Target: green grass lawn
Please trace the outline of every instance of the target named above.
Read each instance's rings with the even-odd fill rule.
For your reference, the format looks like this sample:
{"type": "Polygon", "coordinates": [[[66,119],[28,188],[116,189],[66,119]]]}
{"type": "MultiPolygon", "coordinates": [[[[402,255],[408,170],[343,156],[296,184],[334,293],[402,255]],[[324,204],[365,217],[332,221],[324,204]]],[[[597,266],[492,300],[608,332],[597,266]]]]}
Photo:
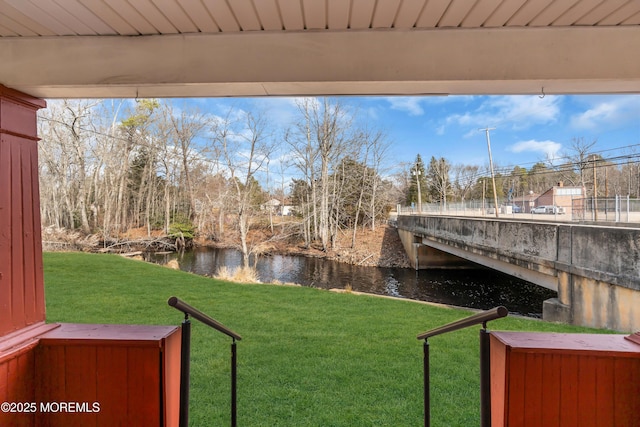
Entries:
{"type": "MultiPolygon", "coordinates": [[[[422,424],[422,342],[415,339],[418,333],[470,315],[469,311],[437,307],[412,302],[336,293],[311,288],[227,283],[113,255],[69,253],[46,253],[44,257],[47,316],[49,322],[105,323],[179,325],[184,315],[167,305],[169,296],[176,296],[218,320],[244,337],[238,344],[238,426],[314,426],[417,426],[422,424]]],[[[478,326],[430,339],[432,426],[479,426],[479,383],[478,326]]],[[[203,427],[229,425],[230,385],[229,338],[193,320],[192,330],[190,424],[203,427]]],[[[506,318],[489,323],[489,329],[568,332],[583,332],[587,329],[518,318],[506,318]]]]}

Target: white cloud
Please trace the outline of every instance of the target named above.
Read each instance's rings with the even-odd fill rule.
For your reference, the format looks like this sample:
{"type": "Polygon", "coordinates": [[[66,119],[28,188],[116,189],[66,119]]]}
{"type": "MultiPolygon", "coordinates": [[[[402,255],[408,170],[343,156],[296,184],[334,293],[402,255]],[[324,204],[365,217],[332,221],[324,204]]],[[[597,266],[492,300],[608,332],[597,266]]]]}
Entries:
{"type": "Polygon", "coordinates": [[[538,96],[503,96],[489,99],[488,105],[497,112],[503,122],[509,124],[515,129],[522,129],[527,128],[533,124],[548,123],[555,121],[560,113],[559,103],[561,98],[557,96],[546,96],[542,99],[538,96]]]}
{"type": "MultiPolygon", "coordinates": [[[[542,99],[537,96],[488,96],[475,110],[461,114],[452,114],[445,119],[445,124],[477,128],[488,126],[497,127],[504,127],[516,130],[526,129],[537,124],[546,124],[555,122],[560,114],[561,96],[546,96],[542,99]]],[[[468,135],[473,134],[469,131],[468,135]]]]}
{"type": "Polygon", "coordinates": [[[376,108],[372,107],[370,107],[365,109],[365,112],[368,118],[375,121],[379,120],[380,116],[379,112],[376,108]]]}
{"type": "Polygon", "coordinates": [[[616,127],[630,122],[634,120],[638,122],[640,114],[640,96],[634,95],[623,95],[625,96],[605,97],[598,97],[593,99],[599,100],[591,108],[581,113],[573,115],[570,122],[573,128],[585,130],[590,130],[616,127]]]}
{"type": "Polygon", "coordinates": [[[421,116],[426,113],[425,108],[432,106],[450,104],[466,104],[473,101],[476,97],[471,95],[439,96],[441,95],[429,95],[421,96],[418,95],[414,96],[391,96],[377,97],[379,96],[364,97],[363,100],[376,102],[381,101],[388,103],[391,109],[406,112],[411,116],[421,116]]]}
{"type": "Polygon", "coordinates": [[[515,153],[528,152],[535,152],[544,154],[545,158],[552,159],[556,158],[558,154],[562,147],[560,143],[548,140],[543,141],[529,140],[527,141],[521,141],[514,144],[507,148],[509,152],[510,151],[515,153]]]}
{"type": "Polygon", "coordinates": [[[419,116],[424,114],[424,110],[421,104],[423,98],[419,97],[388,97],[385,98],[390,105],[392,109],[408,112],[411,116],[419,116]]]}

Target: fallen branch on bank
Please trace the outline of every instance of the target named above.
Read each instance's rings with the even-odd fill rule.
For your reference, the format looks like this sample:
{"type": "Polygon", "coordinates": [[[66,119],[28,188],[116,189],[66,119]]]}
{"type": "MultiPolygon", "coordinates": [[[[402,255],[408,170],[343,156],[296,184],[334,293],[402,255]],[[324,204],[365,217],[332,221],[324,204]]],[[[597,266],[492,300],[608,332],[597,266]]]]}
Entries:
{"type": "Polygon", "coordinates": [[[362,265],[367,259],[371,258],[374,254],[370,254],[359,262],[358,265],[362,265]]]}
{"type": "Polygon", "coordinates": [[[176,243],[166,238],[156,238],[154,239],[140,239],[121,241],[110,243],[97,251],[101,253],[116,253],[142,251],[168,251],[172,252],[178,249],[176,243]]]}

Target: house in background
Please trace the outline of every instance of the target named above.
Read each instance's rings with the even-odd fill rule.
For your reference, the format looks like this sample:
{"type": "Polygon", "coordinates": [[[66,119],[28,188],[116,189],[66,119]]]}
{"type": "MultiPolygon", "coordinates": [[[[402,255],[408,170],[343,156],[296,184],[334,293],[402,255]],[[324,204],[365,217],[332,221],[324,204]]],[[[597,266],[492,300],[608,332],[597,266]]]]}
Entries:
{"type": "Polygon", "coordinates": [[[573,201],[576,199],[581,199],[585,197],[586,191],[584,187],[576,186],[564,186],[563,182],[559,182],[557,185],[552,187],[541,194],[531,192],[531,193],[513,198],[510,203],[514,208],[517,207],[520,212],[529,213],[534,207],[543,206],[550,206],[555,205],[563,208],[566,214],[572,214],[573,201]]]}
{"type": "Polygon", "coordinates": [[[277,215],[281,216],[285,216],[292,215],[294,210],[295,210],[295,206],[286,203],[286,199],[284,205],[279,199],[270,199],[261,206],[261,210],[262,210],[268,213],[270,212],[277,215]]]}
{"type": "Polygon", "coordinates": [[[535,200],[535,206],[542,206],[553,205],[563,207],[566,214],[572,214],[573,200],[576,199],[581,199],[585,197],[586,192],[584,187],[578,186],[564,186],[563,182],[559,182],[557,185],[552,187],[540,195],[535,200]]]}
{"type": "Polygon", "coordinates": [[[281,203],[282,202],[277,199],[271,199],[262,204],[261,206],[261,210],[265,211],[265,212],[274,214],[278,214],[280,210],[281,203]]]}

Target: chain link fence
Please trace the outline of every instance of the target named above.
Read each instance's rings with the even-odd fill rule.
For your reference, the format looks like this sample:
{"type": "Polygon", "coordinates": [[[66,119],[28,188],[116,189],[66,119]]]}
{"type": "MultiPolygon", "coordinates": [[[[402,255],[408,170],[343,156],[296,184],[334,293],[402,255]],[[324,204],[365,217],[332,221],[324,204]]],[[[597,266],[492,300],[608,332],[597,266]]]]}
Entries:
{"type": "MultiPolygon", "coordinates": [[[[544,206],[536,206],[535,210],[532,202],[499,202],[498,211],[498,216],[505,218],[536,219],[575,222],[640,223],[640,199],[632,199],[628,196],[573,198],[566,203],[544,206]]],[[[423,203],[419,205],[404,206],[398,205],[395,213],[391,212],[391,221],[397,213],[404,215],[416,215],[420,214],[489,217],[496,217],[494,201],[470,200],[469,201],[443,204],[439,203],[423,203]]]]}
{"type": "Polygon", "coordinates": [[[593,197],[585,198],[573,199],[572,204],[573,220],[578,221],[605,222],[640,223],[640,199],[632,199],[627,196],[616,196],[612,198],[597,198],[593,197]]]}

